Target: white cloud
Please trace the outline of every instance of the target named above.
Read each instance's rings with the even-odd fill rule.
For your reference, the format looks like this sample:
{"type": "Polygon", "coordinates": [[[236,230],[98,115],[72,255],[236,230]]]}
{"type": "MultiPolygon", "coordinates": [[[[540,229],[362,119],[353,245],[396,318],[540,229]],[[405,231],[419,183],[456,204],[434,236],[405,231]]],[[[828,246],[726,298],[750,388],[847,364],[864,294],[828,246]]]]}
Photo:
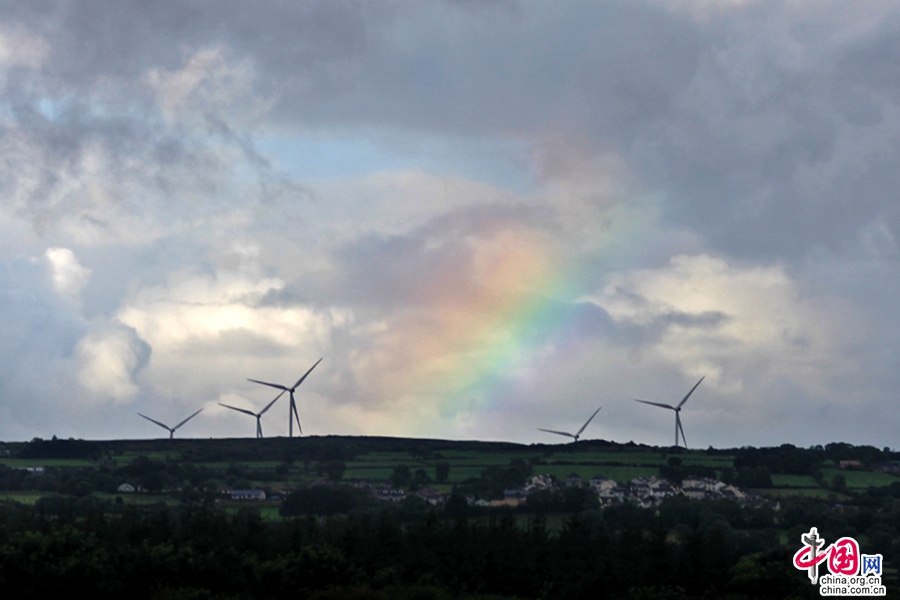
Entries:
{"type": "Polygon", "coordinates": [[[268,291],[281,289],[285,284],[279,279],[248,280],[238,275],[224,273],[215,277],[184,274],[175,278],[168,286],[142,290],[126,302],[119,314],[121,321],[133,326],[161,352],[173,350],[200,340],[212,340],[227,331],[245,330],[278,345],[290,345],[299,342],[308,331],[310,315],[303,311],[282,311],[272,308],[257,309],[254,305],[268,291]]]}
{"type": "Polygon", "coordinates": [[[843,345],[857,342],[860,319],[839,302],[826,305],[803,297],[798,287],[781,266],[738,266],[707,255],[673,257],[667,266],[615,275],[595,300],[619,323],[656,331],[649,341],[650,351],[662,359],[676,365],[688,378],[709,377],[708,383],[725,393],[734,394],[776,381],[787,381],[812,393],[832,396],[827,382],[858,367],[842,356],[843,345]]]}
{"type": "Polygon", "coordinates": [[[39,68],[44,61],[49,51],[49,44],[42,38],[33,34],[21,25],[13,27],[4,26],[0,23],[0,73],[7,69],[14,67],[27,67],[33,69],[39,68]]]}
{"type": "Polygon", "coordinates": [[[112,400],[117,403],[127,402],[134,399],[140,389],[134,378],[150,357],[150,348],[132,328],[111,326],[90,332],[79,341],[75,349],[75,357],[78,364],[78,381],[87,393],[84,397],[88,402],[101,402],[112,400]]]}
{"type": "Polygon", "coordinates": [[[188,52],[186,49],[182,68],[175,70],[152,68],[142,79],[156,96],[159,107],[170,120],[182,124],[189,122],[201,127],[222,127],[235,126],[242,131],[259,122],[273,104],[274,100],[265,100],[256,93],[254,85],[254,71],[249,60],[229,62],[227,49],[221,45],[188,52]],[[220,120],[217,124],[211,123],[210,119],[220,120]]]}
{"type": "Polygon", "coordinates": [[[92,270],[81,265],[71,250],[67,248],[48,248],[44,256],[49,261],[53,286],[57,293],[70,298],[77,298],[88,282],[92,274],[92,270]]]}
{"type": "Polygon", "coordinates": [[[258,303],[266,293],[279,290],[285,285],[280,279],[258,277],[245,272],[221,270],[214,276],[184,273],[174,277],[165,285],[135,291],[123,304],[118,314],[119,319],[136,330],[153,348],[153,358],[144,373],[143,380],[160,398],[191,398],[195,401],[239,391],[257,390],[245,381],[247,377],[278,381],[297,377],[296,372],[322,355],[330,342],[332,315],[306,306],[263,306],[258,303]]]}

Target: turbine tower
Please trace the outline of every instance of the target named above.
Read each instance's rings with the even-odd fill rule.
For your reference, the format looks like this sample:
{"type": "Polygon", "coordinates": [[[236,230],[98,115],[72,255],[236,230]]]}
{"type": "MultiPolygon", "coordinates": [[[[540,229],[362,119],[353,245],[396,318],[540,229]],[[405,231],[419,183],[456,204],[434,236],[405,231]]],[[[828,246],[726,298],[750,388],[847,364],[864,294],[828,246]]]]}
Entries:
{"type": "Polygon", "coordinates": [[[324,359],[320,358],[293,386],[289,388],[279,384],[270,383],[253,379],[247,379],[249,381],[282,390],[282,393],[289,392],[290,396],[289,413],[289,437],[293,437],[293,423],[295,418],[296,420],[300,434],[302,435],[302,429],[295,401],[294,393],[297,388],[320,362],[324,359]]]}
{"type": "Polygon", "coordinates": [[[693,387],[677,406],[673,406],[666,404],[634,399],[638,402],[669,409],[675,411],[675,447],[678,447],[679,431],[685,448],[687,448],[686,442],[680,417],[680,412],[683,406],[691,395],[701,383],[705,377],[704,375],[693,387]]]}
{"type": "Polygon", "coordinates": [[[600,410],[602,406],[597,409],[578,431],[575,435],[570,433],[552,430],[539,428],[537,430],[547,432],[574,438],[575,443],[578,441],[581,434],[587,426],[600,410]]]}
{"type": "Polygon", "coordinates": [[[257,440],[263,438],[261,423],[261,416],[284,394],[283,390],[279,395],[274,398],[263,410],[258,413],[254,413],[251,411],[220,403],[219,405],[251,416],[255,417],[257,421],[256,436],[257,440]]]}
{"type": "Polygon", "coordinates": [[[142,417],[169,431],[170,433],[170,438],[168,439],[173,439],[175,430],[179,428],[191,419],[204,409],[200,409],[173,427],[170,427],[163,423],[155,420],[140,413],[136,413],[142,417]]]}

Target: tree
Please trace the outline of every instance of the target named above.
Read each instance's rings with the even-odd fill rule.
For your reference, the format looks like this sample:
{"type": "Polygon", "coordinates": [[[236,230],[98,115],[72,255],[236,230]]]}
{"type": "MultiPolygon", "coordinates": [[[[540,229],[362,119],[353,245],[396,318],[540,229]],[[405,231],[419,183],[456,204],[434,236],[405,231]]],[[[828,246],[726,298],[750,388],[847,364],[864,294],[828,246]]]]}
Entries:
{"type": "Polygon", "coordinates": [[[770,488],[773,486],[771,476],[768,468],[764,467],[750,468],[752,467],[742,467],[737,470],[736,484],[742,488],[770,488]]]}
{"type": "Polygon", "coordinates": [[[736,480],[737,475],[735,469],[732,467],[724,467],[721,471],[720,480],[727,484],[733,484],[736,480]]]}
{"type": "Polygon", "coordinates": [[[80,497],[91,495],[92,491],[90,482],[86,480],[82,479],[75,484],[73,488],[73,495],[80,497]]]}
{"type": "Polygon", "coordinates": [[[409,467],[406,465],[402,464],[394,468],[394,471],[390,479],[393,487],[400,488],[409,485],[411,478],[411,473],[409,467]]]}
{"type": "Polygon", "coordinates": [[[329,460],[324,463],[323,468],[329,479],[333,481],[338,481],[342,478],[346,468],[346,466],[344,462],[340,460],[329,460]]]}
{"type": "Polygon", "coordinates": [[[526,497],[526,507],[531,511],[540,514],[548,513],[558,509],[558,503],[554,494],[549,490],[539,490],[533,492],[526,497]]]}
{"type": "Polygon", "coordinates": [[[685,469],[679,465],[669,463],[671,464],[661,465],[659,469],[659,476],[665,479],[676,486],[680,486],[685,478],[685,469]]]}
{"type": "Polygon", "coordinates": [[[444,515],[449,518],[463,518],[467,516],[469,512],[468,502],[464,496],[457,494],[451,494],[444,505],[444,515]]]}
{"type": "Polygon", "coordinates": [[[561,491],[562,501],[562,508],[564,512],[571,513],[577,513],[585,510],[589,510],[599,508],[599,500],[596,494],[592,490],[579,487],[566,487],[561,491]]]}
{"type": "Polygon", "coordinates": [[[832,489],[837,492],[842,493],[846,492],[847,488],[846,479],[843,474],[838,474],[834,476],[832,483],[832,489]]]}
{"type": "Polygon", "coordinates": [[[330,488],[325,486],[317,486],[309,488],[298,489],[287,496],[283,502],[280,512],[281,516],[301,516],[309,514],[318,515],[330,515],[346,513],[359,506],[360,500],[357,494],[345,487],[330,488]]]}
{"type": "Polygon", "coordinates": [[[450,466],[448,462],[443,461],[436,464],[436,475],[437,481],[442,483],[447,481],[449,474],[450,470],[450,466]]]}

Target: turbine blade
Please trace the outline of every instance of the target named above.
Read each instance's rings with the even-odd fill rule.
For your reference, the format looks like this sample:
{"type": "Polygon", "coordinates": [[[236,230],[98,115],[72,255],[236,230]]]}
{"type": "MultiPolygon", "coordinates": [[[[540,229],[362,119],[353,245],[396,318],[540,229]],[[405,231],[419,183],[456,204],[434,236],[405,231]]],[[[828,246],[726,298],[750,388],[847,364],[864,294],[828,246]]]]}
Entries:
{"type": "Polygon", "coordinates": [[[542,431],[556,434],[574,438],[577,437],[572,434],[567,432],[563,432],[545,429],[540,428],[536,428],[540,431],[542,431]]]}
{"type": "Polygon", "coordinates": [[[601,407],[597,409],[579,430],[575,435],[576,438],[580,436],[587,426],[591,421],[599,412],[602,407],[601,405],[601,407]]]}
{"type": "Polygon", "coordinates": [[[197,411],[172,428],[172,432],[173,431],[177,429],[183,425],[195,416],[201,412],[202,412],[203,408],[201,408],[201,409],[197,411]]]}
{"type": "Polygon", "coordinates": [[[257,417],[256,413],[254,413],[248,410],[231,406],[226,404],[218,403],[221,406],[252,416],[257,417]]]}
{"type": "Polygon", "coordinates": [[[284,393],[289,390],[283,390],[280,394],[273,399],[259,414],[257,415],[261,417],[284,393]]]}
{"type": "Polygon", "coordinates": [[[295,390],[305,379],[312,371],[323,359],[325,357],[322,357],[297,381],[291,389],[291,391],[295,390]]]}
{"type": "Polygon", "coordinates": [[[165,424],[155,420],[140,413],[136,413],[140,416],[152,422],[157,425],[166,429],[172,432],[172,428],[170,428],[166,425],[165,424]]]}
{"type": "Polygon", "coordinates": [[[684,434],[683,427],[680,419],[680,415],[676,412],[676,424],[679,431],[680,429],[682,439],[685,449],[687,448],[686,439],[685,435],[684,434]]]}
{"type": "Polygon", "coordinates": [[[677,410],[673,406],[666,404],[659,403],[635,399],[636,402],[652,405],[656,406],[673,410],[677,410]]]}
{"type": "Polygon", "coordinates": [[[685,404],[685,403],[694,391],[700,384],[705,378],[705,376],[703,376],[694,386],[683,399],[678,405],[678,408],[682,408],[680,407],[685,404]]]}
{"type": "Polygon", "coordinates": [[[246,380],[253,382],[264,385],[283,390],[287,390],[289,389],[284,386],[279,384],[275,384],[261,381],[247,378],[249,379],[246,380]]]}
{"type": "Polygon", "coordinates": [[[302,428],[298,412],[295,404],[291,406],[298,426],[299,432],[302,436],[302,428]]]}
{"type": "Polygon", "coordinates": [[[676,414],[675,429],[675,445],[676,449],[678,447],[679,425],[679,412],[677,411],[674,413],[676,414]]]}

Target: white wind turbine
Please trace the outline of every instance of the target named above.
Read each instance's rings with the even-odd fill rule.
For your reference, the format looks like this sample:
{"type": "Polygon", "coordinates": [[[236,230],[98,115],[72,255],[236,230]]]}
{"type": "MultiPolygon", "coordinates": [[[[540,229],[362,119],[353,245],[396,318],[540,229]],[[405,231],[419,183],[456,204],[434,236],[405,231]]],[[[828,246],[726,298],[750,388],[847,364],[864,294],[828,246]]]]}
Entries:
{"type": "Polygon", "coordinates": [[[186,423],[204,409],[201,409],[192,414],[188,417],[173,427],[170,427],[165,424],[140,413],[136,413],[142,417],[169,431],[170,433],[170,439],[173,439],[175,430],[176,430],[186,423]]]}
{"type": "Polygon", "coordinates": [[[288,391],[290,395],[289,414],[289,437],[293,437],[293,423],[295,418],[296,420],[300,434],[302,435],[302,429],[295,401],[294,392],[311,372],[324,358],[320,358],[293,386],[289,388],[279,384],[270,383],[253,379],[247,379],[249,381],[283,390],[283,393],[288,391]]]}
{"type": "Polygon", "coordinates": [[[220,403],[219,405],[251,416],[255,417],[257,422],[256,434],[256,438],[259,439],[263,438],[263,434],[261,424],[261,416],[284,394],[283,390],[279,395],[274,398],[263,410],[258,413],[255,413],[249,410],[243,409],[220,403]]]}
{"type": "Polygon", "coordinates": [[[602,406],[597,409],[578,431],[577,433],[573,434],[566,432],[552,430],[546,429],[538,428],[539,431],[542,431],[556,434],[573,438],[575,442],[577,442],[581,434],[587,426],[600,410],[602,406]]]}
{"type": "Polygon", "coordinates": [[[705,377],[704,375],[688,393],[677,406],[673,406],[666,404],[634,399],[637,402],[674,410],[676,419],[675,422],[675,447],[678,447],[679,431],[685,448],[687,448],[686,442],[680,417],[680,412],[683,406],[694,391],[698,387],[705,377]]]}

